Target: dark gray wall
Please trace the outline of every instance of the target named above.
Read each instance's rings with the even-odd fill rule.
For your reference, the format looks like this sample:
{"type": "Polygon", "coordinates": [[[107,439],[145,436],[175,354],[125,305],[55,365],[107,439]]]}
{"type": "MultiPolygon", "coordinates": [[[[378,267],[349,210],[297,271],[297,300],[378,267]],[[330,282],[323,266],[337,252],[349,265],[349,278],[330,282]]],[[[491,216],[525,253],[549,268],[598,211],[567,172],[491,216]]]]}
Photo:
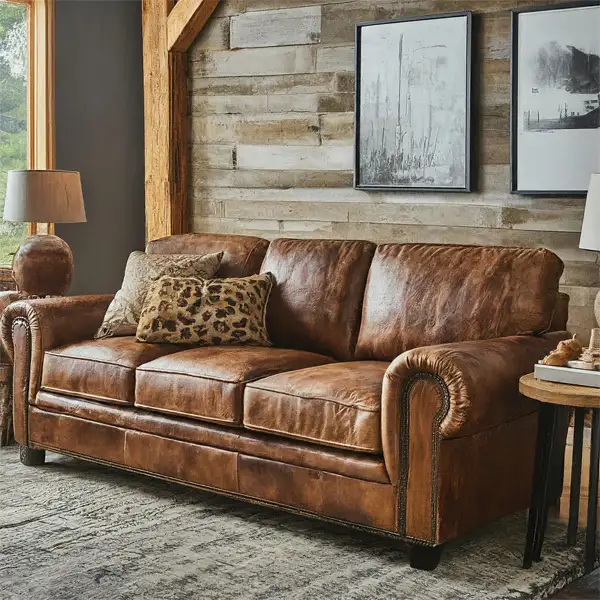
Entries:
{"type": "Polygon", "coordinates": [[[58,0],[56,4],[56,127],[57,169],[80,170],[88,222],[83,224],[58,224],[55,231],[70,244],[75,261],[75,276],[70,294],[106,293],[116,291],[120,286],[127,257],[132,250],[144,248],[144,165],[141,0],[58,0]]]}

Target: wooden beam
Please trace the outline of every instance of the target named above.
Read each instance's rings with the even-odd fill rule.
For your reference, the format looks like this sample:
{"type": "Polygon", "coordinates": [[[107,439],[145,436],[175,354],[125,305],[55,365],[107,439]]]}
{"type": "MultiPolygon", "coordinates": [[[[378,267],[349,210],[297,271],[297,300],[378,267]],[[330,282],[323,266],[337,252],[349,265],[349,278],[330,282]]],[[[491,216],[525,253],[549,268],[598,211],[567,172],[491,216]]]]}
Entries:
{"type": "Polygon", "coordinates": [[[177,4],[172,0],[142,0],[143,55],[144,75],[145,167],[146,236],[148,241],[159,237],[187,232],[188,226],[187,174],[188,169],[187,120],[187,56],[185,52],[218,3],[218,0],[180,0],[177,4]],[[175,32],[176,48],[185,48],[181,51],[170,51],[169,36],[169,26],[175,32]]]}
{"type": "Polygon", "coordinates": [[[185,192],[185,183],[178,179],[180,171],[175,164],[186,162],[181,160],[185,153],[186,144],[184,127],[177,127],[177,119],[185,119],[185,113],[177,114],[178,106],[174,99],[186,94],[185,65],[181,60],[174,60],[167,49],[167,17],[173,5],[172,0],[142,0],[144,84],[145,156],[146,233],[148,240],[183,231],[182,222],[185,218],[187,199],[185,192]],[[173,135],[173,129],[184,132],[179,138],[173,135]]]}
{"type": "Polygon", "coordinates": [[[33,96],[30,100],[31,125],[29,153],[29,161],[32,169],[55,169],[55,128],[54,124],[55,106],[55,84],[54,61],[55,31],[55,0],[35,0],[30,3],[29,58],[29,86],[33,96]]]}
{"type": "Polygon", "coordinates": [[[179,0],[174,7],[168,16],[167,29],[168,49],[172,52],[187,52],[192,43],[218,4],[220,0],[179,0]]]}

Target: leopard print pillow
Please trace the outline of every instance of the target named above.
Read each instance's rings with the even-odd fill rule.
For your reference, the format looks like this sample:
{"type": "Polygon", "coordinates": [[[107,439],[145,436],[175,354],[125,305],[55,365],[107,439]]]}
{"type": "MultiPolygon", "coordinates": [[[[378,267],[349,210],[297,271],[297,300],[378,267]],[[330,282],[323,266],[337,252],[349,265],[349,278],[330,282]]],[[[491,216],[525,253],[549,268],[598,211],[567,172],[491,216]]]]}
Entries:
{"type": "Polygon", "coordinates": [[[248,277],[209,280],[164,276],[150,287],[141,314],[136,338],[141,342],[210,345],[248,345],[271,346],[266,327],[266,307],[274,280],[269,272],[248,277]]]}

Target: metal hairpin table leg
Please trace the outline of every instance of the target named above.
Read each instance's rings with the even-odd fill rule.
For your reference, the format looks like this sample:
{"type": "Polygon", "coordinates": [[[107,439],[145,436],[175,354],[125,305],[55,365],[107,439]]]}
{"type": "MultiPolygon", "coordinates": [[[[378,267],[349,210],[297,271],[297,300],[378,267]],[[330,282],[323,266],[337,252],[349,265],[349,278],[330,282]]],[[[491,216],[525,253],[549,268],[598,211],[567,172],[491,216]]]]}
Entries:
{"type": "Polygon", "coordinates": [[[530,507],[528,518],[528,529],[523,564],[523,568],[530,568],[534,559],[538,561],[540,557],[548,511],[548,490],[550,483],[550,472],[552,464],[552,450],[556,418],[556,406],[549,404],[543,404],[540,408],[533,483],[530,507]]]}
{"type": "Polygon", "coordinates": [[[584,424],[586,409],[578,407],[575,411],[573,445],[569,508],[569,516],[567,540],[569,546],[575,545],[578,528],[580,495],[583,445],[584,424]]]}
{"type": "Polygon", "coordinates": [[[586,545],[586,550],[585,567],[586,571],[591,571],[594,566],[596,554],[596,539],[597,523],[598,501],[598,492],[600,457],[600,409],[594,409],[592,412],[593,416],[592,421],[592,430],[590,458],[589,492],[587,518],[586,545]]]}

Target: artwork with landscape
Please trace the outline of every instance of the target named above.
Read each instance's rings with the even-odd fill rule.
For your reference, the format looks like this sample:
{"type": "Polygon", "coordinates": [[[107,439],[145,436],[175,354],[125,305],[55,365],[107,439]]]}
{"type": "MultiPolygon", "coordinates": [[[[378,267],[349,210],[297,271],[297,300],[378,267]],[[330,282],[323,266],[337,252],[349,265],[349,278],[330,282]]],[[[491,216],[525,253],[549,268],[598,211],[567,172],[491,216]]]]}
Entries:
{"type": "Polygon", "coordinates": [[[585,193],[591,176],[600,165],[600,2],[582,3],[567,7],[514,11],[513,19],[513,191],[537,193],[585,193]]]}
{"type": "Polygon", "coordinates": [[[471,12],[416,19],[402,19],[357,25],[356,146],[355,185],[360,188],[444,190],[470,191],[471,12]]]}

